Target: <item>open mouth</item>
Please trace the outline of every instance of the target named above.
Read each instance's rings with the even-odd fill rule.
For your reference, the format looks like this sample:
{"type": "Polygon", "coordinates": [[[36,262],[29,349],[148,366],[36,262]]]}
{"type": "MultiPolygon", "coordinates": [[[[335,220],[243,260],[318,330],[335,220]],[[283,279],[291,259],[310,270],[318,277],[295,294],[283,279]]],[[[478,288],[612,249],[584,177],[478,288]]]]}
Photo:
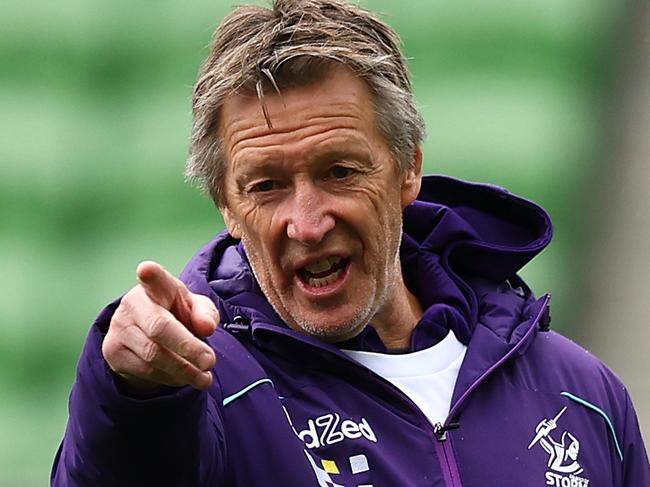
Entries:
{"type": "Polygon", "coordinates": [[[332,256],[312,263],[298,270],[298,275],[301,281],[305,284],[312,287],[318,288],[335,283],[344,273],[349,264],[350,260],[339,256],[332,256]]]}

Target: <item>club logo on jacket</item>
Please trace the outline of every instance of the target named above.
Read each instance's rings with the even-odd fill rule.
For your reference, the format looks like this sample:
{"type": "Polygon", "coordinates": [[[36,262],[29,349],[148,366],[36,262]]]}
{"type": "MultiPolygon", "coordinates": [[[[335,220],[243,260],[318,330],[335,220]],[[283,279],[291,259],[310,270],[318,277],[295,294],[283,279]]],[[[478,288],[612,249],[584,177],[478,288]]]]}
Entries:
{"type": "Polygon", "coordinates": [[[297,433],[299,438],[304,442],[305,446],[309,449],[319,448],[328,445],[332,445],[347,439],[352,439],[352,440],[364,438],[376,444],[377,438],[372,428],[366,419],[362,418],[358,423],[351,419],[341,420],[339,413],[327,413],[307,421],[307,428],[297,433]]]}
{"type": "MultiPolygon", "coordinates": [[[[330,413],[308,420],[308,428],[300,432],[296,430],[287,409],[282,406],[288,421],[294,433],[304,443],[306,448],[317,448],[316,444],[320,445],[338,443],[345,437],[355,439],[363,436],[371,441],[376,442],[376,436],[366,419],[362,418],[360,424],[350,420],[343,420],[339,430],[340,414],[330,413]],[[319,434],[319,430],[324,424],[324,430],[319,434]],[[309,445],[307,440],[309,437],[309,445]]],[[[366,476],[370,470],[369,461],[365,454],[356,454],[348,457],[347,462],[338,462],[334,459],[318,459],[306,449],[303,450],[316,477],[319,487],[344,487],[333,480],[331,475],[337,476],[341,474],[345,463],[349,463],[350,472],[354,477],[358,474],[366,476]]],[[[358,487],[373,487],[373,484],[358,484],[358,487]]]]}
{"type": "Polygon", "coordinates": [[[589,486],[589,480],[578,475],[584,471],[577,459],[580,452],[580,441],[566,429],[556,441],[551,434],[558,426],[558,422],[567,409],[566,405],[552,418],[542,419],[535,428],[535,434],[528,446],[528,451],[539,445],[549,456],[547,464],[549,470],[545,472],[546,485],[557,487],[585,487],[589,486]]]}

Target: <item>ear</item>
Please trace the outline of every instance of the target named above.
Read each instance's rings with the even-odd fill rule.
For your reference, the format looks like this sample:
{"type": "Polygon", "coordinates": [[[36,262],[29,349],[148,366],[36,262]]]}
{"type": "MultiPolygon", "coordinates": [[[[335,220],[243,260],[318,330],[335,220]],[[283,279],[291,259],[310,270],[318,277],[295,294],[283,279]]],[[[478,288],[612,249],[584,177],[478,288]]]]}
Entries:
{"type": "Polygon", "coordinates": [[[223,206],[220,210],[223,217],[224,222],[229,233],[233,238],[237,239],[241,239],[241,231],[238,223],[236,217],[232,213],[229,208],[223,206]]]}
{"type": "Polygon", "coordinates": [[[404,208],[410,204],[416,199],[421,187],[422,171],[422,150],[420,146],[418,146],[415,151],[412,166],[403,171],[402,176],[401,198],[402,208],[404,208]]]}

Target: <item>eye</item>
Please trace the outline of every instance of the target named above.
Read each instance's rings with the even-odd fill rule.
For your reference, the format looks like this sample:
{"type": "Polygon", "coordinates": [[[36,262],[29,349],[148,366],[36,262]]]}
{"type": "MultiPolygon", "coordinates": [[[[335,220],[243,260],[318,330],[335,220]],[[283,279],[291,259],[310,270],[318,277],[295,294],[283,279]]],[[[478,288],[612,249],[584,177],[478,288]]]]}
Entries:
{"type": "Polygon", "coordinates": [[[333,178],[338,179],[343,179],[352,175],[354,171],[351,168],[339,165],[335,165],[330,169],[330,173],[333,178]]]}
{"type": "Polygon", "coordinates": [[[250,191],[258,193],[261,192],[268,192],[276,189],[277,185],[275,181],[271,180],[264,180],[259,182],[258,182],[251,187],[250,191]]]}

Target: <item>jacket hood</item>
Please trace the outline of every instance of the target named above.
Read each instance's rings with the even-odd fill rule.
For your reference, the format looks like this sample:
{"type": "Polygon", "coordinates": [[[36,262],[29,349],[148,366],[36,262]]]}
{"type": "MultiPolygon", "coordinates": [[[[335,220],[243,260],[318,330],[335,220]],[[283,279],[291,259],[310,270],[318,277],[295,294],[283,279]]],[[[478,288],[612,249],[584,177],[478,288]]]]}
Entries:
{"type": "MultiPolygon", "coordinates": [[[[467,344],[477,324],[482,323],[507,342],[511,341],[518,325],[523,321],[533,297],[529,287],[515,274],[550,242],[552,235],[552,224],[549,216],[541,207],[502,188],[491,185],[467,182],[444,176],[424,176],[419,198],[404,210],[403,238],[400,253],[404,278],[407,286],[418,298],[425,312],[412,337],[411,350],[421,349],[436,343],[452,329],[460,341],[467,344]]],[[[243,245],[223,231],[190,261],[180,277],[192,291],[211,296],[218,306],[223,322],[230,323],[240,316],[254,328],[259,325],[284,328],[283,333],[290,332],[264,297],[251,271],[243,245]]],[[[386,351],[371,323],[357,337],[337,345],[344,348],[380,351],[386,351]]]]}

